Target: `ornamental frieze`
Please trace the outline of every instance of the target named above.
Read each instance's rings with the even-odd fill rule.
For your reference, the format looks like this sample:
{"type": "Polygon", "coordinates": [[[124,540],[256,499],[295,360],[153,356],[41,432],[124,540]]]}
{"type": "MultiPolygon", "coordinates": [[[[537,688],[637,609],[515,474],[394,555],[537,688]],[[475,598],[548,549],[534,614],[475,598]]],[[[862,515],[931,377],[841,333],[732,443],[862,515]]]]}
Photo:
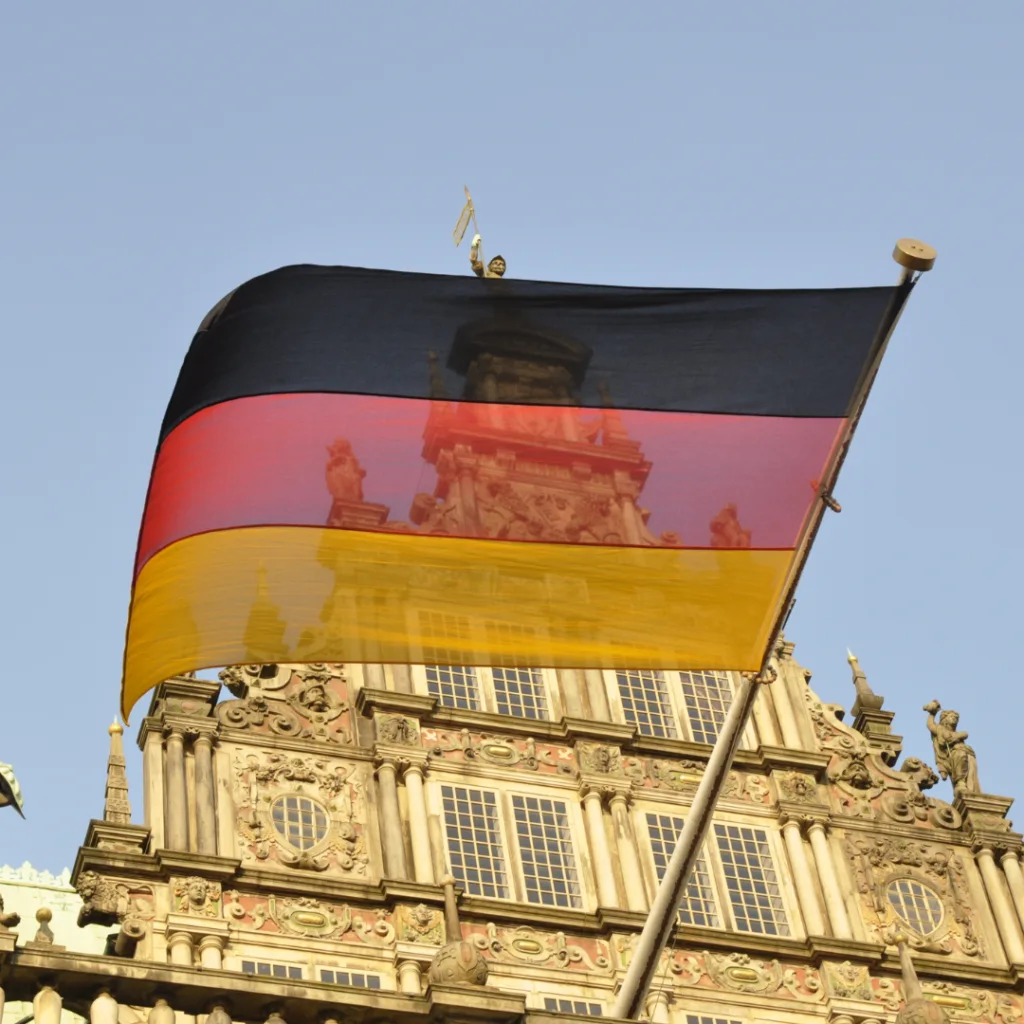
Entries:
{"type": "Polygon", "coordinates": [[[384,908],[371,909],[353,908],[346,904],[335,905],[309,897],[284,898],[249,895],[234,890],[224,893],[224,911],[227,918],[240,926],[271,934],[277,933],[386,947],[394,945],[397,935],[391,914],[384,908]]]}
{"type": "Polygon", "coordinates": [[[421,747],[421,737],[419,724],[417,719],[402,715],[376,712],[374,716],[375,733],[378,742],[391,745],[421,747]]]}
{"type": "Polygon", "coordinates": [[[491,921],[483,926],[473,924],[463,925],[463,937],[481,951],[486,958],[501,962],[580,971],[584,972],[612,974],[612,966],[609,945],[605,940],[586,937],[574,937],[570,941],[563,932],[541,932],[529,926],[511,927],[499,927],[491,921]]]}
{"type": "MultiPolygon", "coordinates": [[[[813,967],[795,964],[784,964],[776,959],[762,960],[742,953],[720,954],[707,951],[691,952],[677,951],[663,953],[660,971],[669,973],[683,985],[820,1003],[826,996],[820,972],[813,967]]],[[[625,936],[617,935],[614,942],[619,968],[628,968],[636,943],[636,935],[625,936]]]]}
{"type": "Polygon", "coordinates": [[[335,870],[347,874],[365,875],[369,858],[365,843],[366,801],[366,767],[360,764],[276,753],[258,755],[239,751],[234,758],[234,794],[238,810],[237,827],[244,863],[263,862],[295,869],[319,871],[335,870]]]}
{"type": "Polygon", "coordinates": [[[238,699],[222,702],[215,710],[223,726],[263,734],[272,734],[329,743],[351,743],[351,711],[348,699],[347,682],[339,665],[311,664],[297,669],[268,666],[235,666],[222,671],[219,678],[238,699]]]}
{"type": "Polygon", "coordinates": [[[515,767],[546,774],[571,774],[575,767],[575,760],[572,748],[537,742],[531,737],[521,739],[473,733],[468,728],[454,734],[431,729],[424,729],[422,733],[424,745],[432,757],[459,762],[476,762],[501,767],[515,767]]]}

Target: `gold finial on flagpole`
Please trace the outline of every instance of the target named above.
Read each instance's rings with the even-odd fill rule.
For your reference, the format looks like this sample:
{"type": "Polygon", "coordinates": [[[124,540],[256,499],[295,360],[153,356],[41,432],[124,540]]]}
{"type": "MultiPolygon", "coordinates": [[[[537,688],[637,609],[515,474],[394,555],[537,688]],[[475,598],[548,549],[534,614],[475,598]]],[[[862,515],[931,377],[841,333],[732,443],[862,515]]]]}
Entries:
{"type": "Polygon", "coordinates": [[[893,254],[894,260],[901,266],[910,271],[926,272],[933,267],[937,254],[933,247],[916,239],[902,238],[897,241],[893,254]]]}
{"type": "Polygon", "coordinates": [[[482,251],[482,241],[477,222],[474,204],[468,188],[464,186],[466,201],[453,232],[454,245],[458,248],[471,221],[473,225],[474,235],[471,243],[470,256],[471,267],[476,275],[483,278],[503,278],[507,268],[503,256],[497,255],[484,266],[482,251]]]}

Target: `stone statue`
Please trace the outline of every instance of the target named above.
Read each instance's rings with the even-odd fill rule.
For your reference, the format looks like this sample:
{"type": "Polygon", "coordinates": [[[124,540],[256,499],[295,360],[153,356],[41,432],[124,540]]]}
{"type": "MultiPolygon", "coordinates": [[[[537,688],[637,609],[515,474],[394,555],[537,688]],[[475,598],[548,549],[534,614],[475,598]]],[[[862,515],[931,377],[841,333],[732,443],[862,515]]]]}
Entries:
{"type": "Polygon", "coordinates": [[[11,805],[24,819],[22,792],[11,765],[0,762],[0,807],[11,805]]]}
{"type": "Polygon", "coordinates": [[[5,912],[3,897],[0,895],[0,932],[1,932],[18,925],[20,921],[20,915],[15,912],[5,912]]]}
{"type": "Polygon", "coordinates": [[[499,255],[490,260],[485,268],[480,255],[482,240],[480,234],[475,234],[471,243],[470,258],[471,266],[476,276],[484,278],[502,278],[507,270],[505,259],[499,255]]]}
{"type": "Polygon", "coordinates": [[[361,467],[353,451],[351,443],[343,438],[338,438],[327,449],[329,457],[325,473],[327,489],[335,500],[355,502],[363,502],[363,483],[366,473],[361,467]]]}
{"type": "Polygon", "coordinates": [[[934,700],[922,707],[929,715],[927,722],[928,728],[932,735],[936,764],[943,779],[950,778],[955,792],[975,794],[981,793],[977,770],[976,752],[966,743],[968,732],[958,731],[959,713],[953,710],[942,710],[939,702],[934,700]]]}

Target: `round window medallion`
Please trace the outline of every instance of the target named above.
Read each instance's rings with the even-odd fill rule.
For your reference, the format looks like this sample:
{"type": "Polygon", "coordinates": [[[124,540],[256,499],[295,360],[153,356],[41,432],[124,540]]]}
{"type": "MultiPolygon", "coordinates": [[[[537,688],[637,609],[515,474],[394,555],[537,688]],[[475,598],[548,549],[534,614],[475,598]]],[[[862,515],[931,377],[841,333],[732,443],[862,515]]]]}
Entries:
{"type": "Polygon", "coordinates": [[[886,895],[890,905],[899,919],[908,927],[922,937],[932,934],[942,923],[944,912],[940,895],[928,885],[911,878],[902,878],[891,881],[886,888],[886,895]]]}
{"type": "Polygon", "coordinates": [[[278,798],[272,805],[271,810],[272,823],[280,838],[292,848],[302,851],[307,851],[313,848],[327,836],[329,825],[329,817],[327,812],[319,803],[305,796],[289,795],[278,798]]]}

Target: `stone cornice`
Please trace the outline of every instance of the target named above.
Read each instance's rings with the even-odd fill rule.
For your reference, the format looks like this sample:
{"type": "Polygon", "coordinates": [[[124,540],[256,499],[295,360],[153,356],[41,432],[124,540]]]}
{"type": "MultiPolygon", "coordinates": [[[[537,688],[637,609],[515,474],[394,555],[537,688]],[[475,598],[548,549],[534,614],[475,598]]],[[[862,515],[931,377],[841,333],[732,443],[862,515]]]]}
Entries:
{"type": "Polygon", "coordinates": [[[122,854],[143,854],[147,853],[151,837],[150,827],[130,824],[117,824],[94,818],[89,823],[83,846],[91,848],[112,851],[122,854]]]}
{"type": "Polygon", "coordinates": [[[222,725],[218,745],[222,747],[229,743],[235,743],[252,748],[256,751],[262,752],[271,749],[275,751],[290,751],[320,758],[334,758],[370,761],[373,755],[370,747],[350,745],[339,742],[326,743],[322,740],[304,739],[254,733],[247,729],[240,729],[228,727],[222,725]]]}
{"type": "Polygon", "coordinates": [[[160,849],[155,852],[156,859],[165,877],[172,875],[195,875],[214,880],[228,881],[234,878],[242,863],[238,859],[188,852],[160,849]]]}
{"type": "Polygon", "coordinates": [[[419,694],[403,693],[364,686],[356,693],[355,702],[356,712],[365,717],[372,717],[375,711],[404,714],[419,718],[431,715],[437,704],[436,698],[419,694]]]}

